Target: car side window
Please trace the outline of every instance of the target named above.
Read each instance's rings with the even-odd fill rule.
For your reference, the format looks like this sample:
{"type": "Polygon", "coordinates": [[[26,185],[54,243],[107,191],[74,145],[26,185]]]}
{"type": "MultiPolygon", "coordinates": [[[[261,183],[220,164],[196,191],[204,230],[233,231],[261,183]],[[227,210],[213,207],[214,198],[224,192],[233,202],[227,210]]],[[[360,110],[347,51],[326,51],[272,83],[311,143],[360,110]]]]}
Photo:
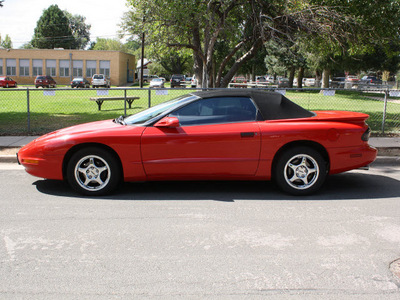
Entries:
{"type": "Polygon", "coordinates": [[[257,118],[257,109],[251,99],[246,97],[220,97],[214,98],[202,99],[191,103],[171,113],[170,116],[178,118],[181,126],[183,126],[229,123],[255,121],[257,118]]]}

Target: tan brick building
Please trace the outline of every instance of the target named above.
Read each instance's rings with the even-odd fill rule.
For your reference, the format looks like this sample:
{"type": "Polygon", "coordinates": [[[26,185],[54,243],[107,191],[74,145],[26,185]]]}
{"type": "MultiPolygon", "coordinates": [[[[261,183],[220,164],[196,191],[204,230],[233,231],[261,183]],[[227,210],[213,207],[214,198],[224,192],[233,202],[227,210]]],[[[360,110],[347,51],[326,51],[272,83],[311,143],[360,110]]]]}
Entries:
{"type": "Polygon", "coordinates": [[[10,76],[20,84],[34,84],[34,80],[37,75],[50,75],[56,80],[57,84],[68,85],[73,77],[84,77],[90,80],[93,74],[105,74],[111,78],[111,85],[122,86],[134,81],[134,76],[136,65],[136,60],[134,55],[118,51],[82,50],[76,50],[54,49],[50,50],[44,49],[0,49],[0,76],[10,76]]]}

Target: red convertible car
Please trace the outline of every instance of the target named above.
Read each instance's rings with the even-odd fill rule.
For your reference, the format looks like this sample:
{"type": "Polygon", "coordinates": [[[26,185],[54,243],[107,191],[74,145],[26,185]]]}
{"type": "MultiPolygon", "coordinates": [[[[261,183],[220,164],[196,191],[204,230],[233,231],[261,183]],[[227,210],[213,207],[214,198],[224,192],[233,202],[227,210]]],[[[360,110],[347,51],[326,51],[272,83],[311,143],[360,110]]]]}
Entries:
{"type": "Polygon", "coordinates": [[[114,191],[122,181],[189,180],[273,180],[285,192],[296,195],[310,194],[320,189],[328,174],[334,174],[365,166],[374,161],[378,151],[368,145],[370,129],[365,122],[369,115],[363,113],[340,111],[320,111],[312,112],[304,109],[278,93],[232,89],[200,92],[195,92],[158,105],[131,116],[79,125],[59,130],[40,137],[18,151],[18,160],[30,174],[44,178],[60,180],[66,179],[73,189],[87,195],[102,195],[114,191]]]}

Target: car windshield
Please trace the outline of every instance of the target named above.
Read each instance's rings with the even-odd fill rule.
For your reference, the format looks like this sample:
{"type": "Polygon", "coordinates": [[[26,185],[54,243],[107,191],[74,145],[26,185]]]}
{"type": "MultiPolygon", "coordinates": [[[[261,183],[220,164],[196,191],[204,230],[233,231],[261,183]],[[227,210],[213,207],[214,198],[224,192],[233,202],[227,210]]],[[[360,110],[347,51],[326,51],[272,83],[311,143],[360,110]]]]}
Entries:
{"type": "Polygon", "coordinates": [[[151,79],[153,80],[151,81],[158,82],[162,81],[162,79],[156,78],[155,79],[151,79]]]}
{"type": "Polygon", "coordinates": [[[72,80],[74,81],[83,81],[83,78],[76,78],[74,79],[72,80]]]}
{"type": "Polygon", "coordinates": [[[92,78],[97,79],[102,79],[105,77],[102,75],[94,75],[94,77],[92,78]]]}
{"type": "Polygon", "coordinates": [[[165,114],[169,112],[175,108],[180,106],[184,103],[186,103],[198,98],[197,96],[189,95],[184,95],[184,96],[162,103],[138,113],[130,116],[125,119],[124,122],[129,125],[138,125],[143,124],[160,115],[165,114]]]}

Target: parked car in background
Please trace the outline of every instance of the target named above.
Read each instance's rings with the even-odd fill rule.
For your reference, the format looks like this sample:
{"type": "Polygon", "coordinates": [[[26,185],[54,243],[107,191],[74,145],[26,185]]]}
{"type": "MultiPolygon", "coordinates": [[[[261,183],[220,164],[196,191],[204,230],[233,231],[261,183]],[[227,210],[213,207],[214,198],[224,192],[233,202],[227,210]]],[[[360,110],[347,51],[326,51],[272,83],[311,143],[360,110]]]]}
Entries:
{"type": "Polygon", "coordinates": [[[196,80],[196,76],[195,73],[192,77],[191,82],[191,88],[196,88],[198,83],[197,78],[196,80]]]}
{"type": "Polygon", "coordinates": [[[162,79],[160,78],[155,78],[150,81],[150,88],[164,88],[164,83],[162,79]]]}
{"type": "Polygon", "coordinates": [[[330,82],[330,87],[333,88],[339,88],[343,89],[345,87],[345,83],[346,79],[345,77],[333,77],[331,81],[330,82]]]}
{"type": "Polygon", "coordinates": [[[55,88],[56,86],[56,82],[51,76],[45,75],[39,75],[35,78],[35,82],[34,83],[36,88],[40,87],[45,88],[51,88],[49,87],[55,88]]]}
{"type": "Polygon", "coordinates": [[[77,77],[72,80],[70,84],[71,86],[71,88],[89,88],[90,86],[90,82],[86,79],[82,77],[77,77]]]}
{"type": "Polygon", "coordinates": [[[234,77],[231,82],[231,87],[238,88],[247,88],[247,81],[245,77],[241,76],[236,76],[238,77],[234,77]]]}
{"type": "Polygon", "coordinates": [[[367,84],[382,84],[382,80],[381,80],[375,76],[363,76],[360,81],[360,83],[367,84]]]}
{"type": "Polygon", "coordinates": [[[267,75],[266,77],[267,83],[272,84],[274,83],[274,76],[270,75],[267,75]]]}
{"type": "Polygon", "coordinates": [[[264,76],[256,76],[256,84],[267,84],[268,82],[267,83],[267,78],[264,76]]]}
{"type": "Polygon", "coordinates": [[[18,161],[30,175],[53,180],[66,180],[75,191],[90,196],[97,196],[113,192],[124,181],[181,180],[274,180],[281,190],[287,193],[300,196],[314,193],[322,188],[327,176],[366,166],[375,160],[378,151],[368,145],[370,129],[366,123],[368,114],[347,111],[308,111],[279,93],[248,89],[227,89],[225,90],[194,92],[160,104],[131,116],[88,123],[58,130],[40,137],[21,148],[17,155],[18,161]]]}
{"type": "MultiPolygon", "coordinates": [[[[143,75],[143,82],[147,82],[146,83],[151,81],[152,79],[159,78],[157,75],[143,75]]],[[[139,79],[140,81],[140,78],[139,79]]]]}
{"type": "Polygon", "coordinates": [[[185,82],[185,75],[179,74],[173,74],[170,80],[171,88],[178,87],[186,87],[185,82]]]}
{"type": "Polygon", "coordinates": [[[110,78],[103,74],[93,74],[91,82],[92,88],[96,88],[101,87],[110,88],[110,78]]]}
{"type": "Polygon", "coordinates": [[[278,81],[278,88],[289,87],[289,79],[285,78],[279,78],[278,81]]]}
{"type": "Polygon", "coordinates": [[[349,75],[346,77],[346,81],[351,82],[359,82],[360,80],[357,76],[353,75],[349,75]]]}
{"type": "Polygon", "coordinates": [[[316,82],[315,78],[305,78],[303,82],[304,84],[304,86],[309,87],[315,87],[316,83],[316,82]]]}
{"type": "Polygon", "coordinates": [[[7,88],[13,87],[17,87],[17,82],[12,79],[11,77],[1,76],[0,77],[0,87],[7,88]]]}

